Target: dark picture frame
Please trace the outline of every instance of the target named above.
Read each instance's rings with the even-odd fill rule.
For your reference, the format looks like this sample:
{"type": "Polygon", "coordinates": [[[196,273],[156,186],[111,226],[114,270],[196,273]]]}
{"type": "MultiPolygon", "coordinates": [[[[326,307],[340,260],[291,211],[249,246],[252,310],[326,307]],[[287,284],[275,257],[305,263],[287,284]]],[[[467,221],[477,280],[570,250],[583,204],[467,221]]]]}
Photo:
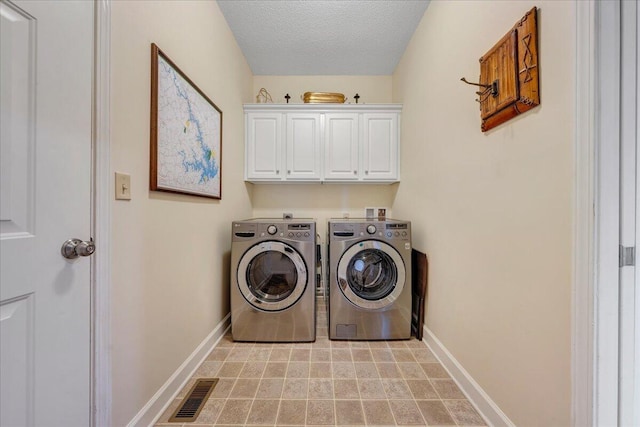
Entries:
{"type": "Polygon", "coordinates": [[[150,126],[150,190],[185,194],[216,199],[221,199],[222,177],[222,112],[175,64],[156,44],[151,43],[151,103],[150,126]]]}

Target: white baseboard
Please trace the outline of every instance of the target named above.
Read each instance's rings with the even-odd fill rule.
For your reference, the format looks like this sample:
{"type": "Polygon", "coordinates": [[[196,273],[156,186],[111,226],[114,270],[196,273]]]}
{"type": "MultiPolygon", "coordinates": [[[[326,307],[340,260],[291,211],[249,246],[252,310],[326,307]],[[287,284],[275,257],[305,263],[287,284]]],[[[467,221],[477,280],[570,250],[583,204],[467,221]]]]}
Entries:
{"type": "Polygon", "coordinates": [[[425,326],[423,329],[424,340],[430,349],[472,404],[490,426],[501,427],[515,427],[515,425],[471,376],[429,329],[425,326]]]}
{"type": "Polygon", "coordinates": [[[166,409],[171,403],[186,384],[210,352],[224,335],[230,326],[230,312],[202,342],[171,376],[149,401],[127,425],[129,427],[142,427],[153,426],[166,409]]]}

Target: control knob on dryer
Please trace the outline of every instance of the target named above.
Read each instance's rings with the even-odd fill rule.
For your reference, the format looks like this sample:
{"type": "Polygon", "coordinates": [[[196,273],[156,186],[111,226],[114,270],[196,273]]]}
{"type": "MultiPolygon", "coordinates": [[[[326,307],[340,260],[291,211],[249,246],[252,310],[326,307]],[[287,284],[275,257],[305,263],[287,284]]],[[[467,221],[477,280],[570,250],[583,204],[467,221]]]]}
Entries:
{"type": "Polygon", "coordinates": [[[374,234],[376,231],[376,227],[373,225],[368,225],[367,228],[367,232],[370,234],[374,234]]]}
{"type": "Polygon", "coordinates": [[[271,235],[272,235],[276,234],[277,230],[277,227],[274,225],[269,225],[267,228],[267,232],[271,235]]]}

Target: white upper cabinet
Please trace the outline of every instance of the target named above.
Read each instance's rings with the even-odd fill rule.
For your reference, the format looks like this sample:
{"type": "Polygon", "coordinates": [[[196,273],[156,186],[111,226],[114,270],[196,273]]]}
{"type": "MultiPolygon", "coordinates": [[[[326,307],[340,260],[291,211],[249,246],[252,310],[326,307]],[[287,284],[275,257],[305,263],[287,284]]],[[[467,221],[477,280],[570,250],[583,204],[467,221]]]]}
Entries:
{"type": "Polygon", "coordinates": [[[324,117],[324,180],[336,180],[357,181],[359,177],[359,114],[355,113],[327,113],[324,117]]]}
{"type": "Polygon", "coordinates": [[[246,113],[246,120],[245,175],[245,179],[249,181],[257,180],[268,181],[280,181],[284,175],[282,172],[283,151],[282,124],[282,113],[256,112],[246,113]]]}
{"type": "Polygon", "coordinates": [[[363,180],[395,180],[398,176],[398,120],[396,116],[388,113],[368,113],[362,115],[362,140],[363,156],[362,169],[364,173],[363,180]]]}
{"type": "Polygon", "coordinates": [[[245,179],[252,182],[334,182],[392,183],[399,181],[400,117],[402,106],[395,104],[374,105],[340,104],[245,104],[246,146],[245,179]]]}
{"type": "Polygon", "coordinates": [[[320,114],[315,113],[286,113],[286,180],[320,181],[321,177],[321,153],[320,114]]]}

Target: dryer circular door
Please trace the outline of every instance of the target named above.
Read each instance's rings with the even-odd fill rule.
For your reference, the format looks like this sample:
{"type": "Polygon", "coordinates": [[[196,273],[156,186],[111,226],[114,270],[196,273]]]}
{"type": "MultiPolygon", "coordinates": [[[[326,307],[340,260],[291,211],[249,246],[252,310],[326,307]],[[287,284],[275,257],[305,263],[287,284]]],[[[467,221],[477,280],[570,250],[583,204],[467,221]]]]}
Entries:
{"type": "Polygon", "coordinates": [[[253,246],[243,255],[238,264],[237,275],[238,286],[246,301],[256,308],[267,311],[277,311],[285,309],[295,304],[302,295],[306,287],[308,275],[306,266],[302,257],[295,249],[286,243],[275,241],[265,241],[253,246]]]}
{"type": "Polygon", "coordinates": [[[393,247],[381,241],[369,240],[354,244],[344,252],[338,264],[337,271],[337,279],[339,287],[346,298],[356,306],[367,309],[381,309],[391,304],[401,295],[405,282],[405,266],[401,256],[393,247]]]}

